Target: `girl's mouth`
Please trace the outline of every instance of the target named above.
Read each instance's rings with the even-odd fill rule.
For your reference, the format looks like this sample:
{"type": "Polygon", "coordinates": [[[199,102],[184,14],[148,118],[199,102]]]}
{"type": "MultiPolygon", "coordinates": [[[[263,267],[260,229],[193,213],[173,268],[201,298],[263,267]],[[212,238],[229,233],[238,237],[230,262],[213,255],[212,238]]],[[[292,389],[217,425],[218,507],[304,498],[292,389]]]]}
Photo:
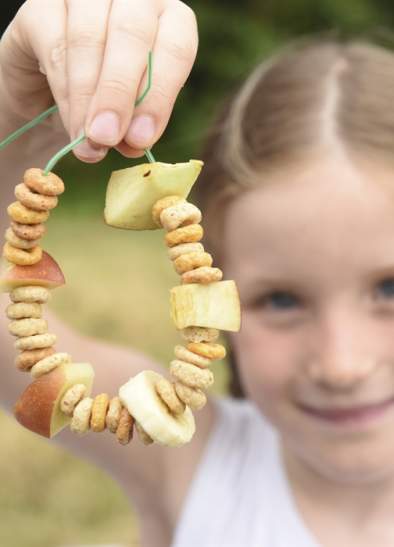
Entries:
{"type": "Polygon", "coordinates": [[[366,424],[380,418],[390,409],[394,406],[394,397],[379,402],[362,404],[345,407],[332,407],[318,408],[302,404],[298,405],[302,411],[310,416],[335,425],[357,425],[366,424]]]}

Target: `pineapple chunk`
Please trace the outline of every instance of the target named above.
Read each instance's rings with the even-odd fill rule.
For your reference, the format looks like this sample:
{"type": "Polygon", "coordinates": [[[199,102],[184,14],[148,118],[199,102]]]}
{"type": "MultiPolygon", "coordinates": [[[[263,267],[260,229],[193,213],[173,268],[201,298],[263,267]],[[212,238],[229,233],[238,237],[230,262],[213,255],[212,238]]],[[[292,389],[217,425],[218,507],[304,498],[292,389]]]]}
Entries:
{"type": "Polygon", "coordinates": [[[159,162],[140,165],[130,168],[114,171],[111,175],[107,188],[104,215],[105,222],[109,225],[118,228],[138,230],[148,230],[159,229],[152,218],[152,208],[156,201],[168,195],[179,195],[186,199],[203,166],[203,162],[198,160],[191,160],[187,163],[169,164],[159,162]]]}
{"type": "Polygon", "coordinates": [[[239,331],[241,322],[240,303],[238,292],[235,282],[230,280],[205,284],[186,284],[172,288],[170,292],[170,304],[171,316],[178,330],[191,326],[207,327],[230,331],[239,331]]]}

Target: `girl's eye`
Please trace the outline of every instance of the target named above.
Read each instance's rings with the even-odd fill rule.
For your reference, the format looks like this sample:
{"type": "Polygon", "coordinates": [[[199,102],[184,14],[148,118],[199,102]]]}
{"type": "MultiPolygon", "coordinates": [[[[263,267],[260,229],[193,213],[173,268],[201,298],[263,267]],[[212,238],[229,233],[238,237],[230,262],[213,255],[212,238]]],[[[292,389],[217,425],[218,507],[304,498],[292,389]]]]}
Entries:
{"type": "Polygon", "coordinates": [[[379,285],[379,291],[382,296],[386,298],[389,298],[394,299],[394,278],[388,278],[390,279],[383,280],[379,285]]]}
{"type": "Polygon", "coordinates": [[[268,308],[273,308],[280,311],[289,311],[296,308],[299,304],[298,299],[290,293],[282,291],[275,291],[264,296],[258,300],[258,304],[268,308]]]}

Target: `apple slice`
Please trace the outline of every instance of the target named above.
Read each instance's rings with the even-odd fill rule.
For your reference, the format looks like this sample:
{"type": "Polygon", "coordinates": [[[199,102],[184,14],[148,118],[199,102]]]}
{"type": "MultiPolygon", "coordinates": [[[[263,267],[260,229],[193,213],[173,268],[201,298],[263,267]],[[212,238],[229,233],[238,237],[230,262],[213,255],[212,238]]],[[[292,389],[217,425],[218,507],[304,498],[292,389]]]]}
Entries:
{"type": "Polygon", "coordinates": [[[0,292],[9,292],[18,286],[33,285],[39,285],[51,289],[58,287],[65,284],[65,278],[57,262],[47,253],[44,250],[41,260],[35,264],[30,266],[20,266],[13,264],[2,258],[0,265],[0,292]]]}
{"type": "Polygon", "coordinates": [[[69,388],[76,384],[84,384],[87,388],[86,396],[90,395],[93,383],[94,373],[93,367],[88,363],[65,363],[52,371],[40,377],[30,384],[22,394],[14,407],[14,414],[18,422],[28,429],[38,434],[49,438],[53,437],[71,422],[71,418],[65,415],[59,408],[62,397],[69,388]]]}
{"type": "Polygon", "coordinates": [[[202,284],[186,284],[172,288],[170,292],[170,308],[171,316],[177,328],[182,329],[191,326],[214,328],[221,330],[232,331],[239,331],[241,324],[241,318],[239,294],[234,280],[224,280],[226,281],[215,282],[204,285],[202,284]]]}
{"type": "Polygon", "coordinates": [[[168,164],[160,162],[150,163],[115,171],[111,175],[107,188],[104,215],[105,222],[109,225],[118,228],[138,230],[150,230],[159,229],[152,218],[152,208],[156,201],[168,195],[179,195],[186,199],[203,166],[203,162],[198,160],[191,160],[186,163],[168,164]]]}

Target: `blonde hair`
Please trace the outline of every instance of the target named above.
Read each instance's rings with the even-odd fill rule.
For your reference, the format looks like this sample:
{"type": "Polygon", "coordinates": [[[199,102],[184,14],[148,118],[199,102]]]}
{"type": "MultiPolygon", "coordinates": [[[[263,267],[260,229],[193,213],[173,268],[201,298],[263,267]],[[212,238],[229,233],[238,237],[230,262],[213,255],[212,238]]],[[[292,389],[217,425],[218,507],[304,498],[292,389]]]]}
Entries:
{"type": "Polygon", "coordinates": [[[221,236],[226,208],[236,196],[264,182],[264,175],[306,155],[323,146],[330,152],[334,146],[350,151],[365,151],[383,154],[394,159],[394,53],[379,46],[363,42],[342,43],[338,41],[331,40],[322,42],[308,42],[288,48],[256,67],[236,94],[225,105],[215,124],[200,156],[206,162],[196,188],[194,198],[203,212],[204,244],[220,267],[223,263],[221,236]]]}
{"type": "MultiPolygon", "coordinates": [[[[228,100],[212,129],[202,154],[205,166],[196,187],[194,199],[203,212],[204,240],[205,247],[215,258],[215,266],[224,267],[222,238],[225,215],[229,204],[239,195],[264,183],[264,175],[292,162],[302,159],[323,146],[328,154],[335,147],[345,153],[358,151],[394,157],[394,110],[392,106],[394,91],[394,53],[380,46],[361,41],[342,42],[330,39],[307,41],[290,47],[257,66],[236,94],[228,100]]],[[[238,378],[235,378],[234,394],[239,391],[238,378]]],[[[234,374],[237,367],[230,360],[234,374]]]]}

